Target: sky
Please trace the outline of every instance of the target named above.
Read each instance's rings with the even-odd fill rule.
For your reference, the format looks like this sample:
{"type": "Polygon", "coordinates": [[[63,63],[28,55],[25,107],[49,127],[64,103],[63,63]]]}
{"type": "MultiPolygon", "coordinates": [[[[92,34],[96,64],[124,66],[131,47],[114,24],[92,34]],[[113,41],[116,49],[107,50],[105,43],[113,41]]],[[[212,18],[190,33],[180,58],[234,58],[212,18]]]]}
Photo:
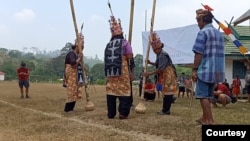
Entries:
{"type": "MultiPolygon", "coordinates": [[[[73,43],[76,37],[70,6],[70,0],[0,0],[0,48],[4,48],[14,50],[25,51],[25,48],[30,48],[35,47],[42,51],[50,51],[59,50],[63,48],[67,42],[73,43]]],[[[196,17],[195,10],[202,8],[201,3],[208,5],[214,9],[213,13],[216,18],[222,22],[226,21],[230,22],[233,16],[233,21],[239,17],[249,9],[250,4],[249,0],[173,0],[156,0],[156,4],[153,29],[157,31],[158,30],[170,29],[189,25],[196,24],[195,15],[196,17]]],[[[109,22],[108,21],[111,15],[110,9],[108,6],[108,0],[73,0],[78,29],[80,32],[80,28],[83,22],[84,23],[83,32],[85,42],[84,55],[94,57],[97,55],[99,59],[104,59],[104,50],[111,37],[109,22]]],[[[134,8],[133,25],[132,40],[131,44],[133,49],[134,54],[143,54],[142,43],[142,32],[149,31],[150,29],[150,22],[153,4],[153,0],[134,0],[134,8]]],[[[113,14],[116,18],[120,18],[124,34],[128,38],[130,15],[130,0],[109,0],[113,14]]],[[[239,25],[250,25],[249,20],[239,25]]],[[[217,26],[215,22],[213,26],[217,26]]]]}

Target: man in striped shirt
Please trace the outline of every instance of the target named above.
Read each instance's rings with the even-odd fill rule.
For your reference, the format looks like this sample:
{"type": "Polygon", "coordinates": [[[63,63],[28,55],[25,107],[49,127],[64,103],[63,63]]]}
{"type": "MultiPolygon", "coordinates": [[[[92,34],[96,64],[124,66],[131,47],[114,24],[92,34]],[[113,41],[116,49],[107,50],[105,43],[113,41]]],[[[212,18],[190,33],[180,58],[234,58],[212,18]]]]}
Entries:
{"type": "Polygon", "coordinates": [[[196,18],[200,31],[199,31],[192,50],[195,54],[194,57],[194,61],[192,75],[193,80],[197,82],[195,95],[196,99],[199,99],[202,107],[203,113],[202,117],[195,121],[201,124],[214,124],[214,121],[211,109],[209,100],[213,95],[214,85],[218,82],[223,82],[225,78],[224,73],[225,62],[224,47],[224,39],[221,32],[214,28],[212,24],[213,16],[211,12],[203,9],[199,9],[195,11],[197,15],[196,18]]]}

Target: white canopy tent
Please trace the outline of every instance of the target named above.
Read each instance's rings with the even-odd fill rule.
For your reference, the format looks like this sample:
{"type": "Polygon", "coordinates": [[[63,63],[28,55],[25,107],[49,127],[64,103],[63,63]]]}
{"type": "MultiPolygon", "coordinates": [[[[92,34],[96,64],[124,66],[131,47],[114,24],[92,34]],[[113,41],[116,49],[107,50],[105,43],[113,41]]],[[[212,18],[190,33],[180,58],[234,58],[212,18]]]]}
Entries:
{"type": "MultiPolygon", "coordinates": [[[[197,34],[200,30],[197,24],[193,24],[195,25],[190,25],[182,27],[164,30],[159,30],[155,31],[158,35],[160,38],[162,43],[164,43],[164,47],[163,49],[167,52],[168,52],[174,64],[192,64],[194,59],[194,54],[192,50],[193,45],[195,41],[197,34]]],[[[149,32],[142,32],[143,52],[143,64],[144,62],[146,57],[148,44],[149,34],[149,32]]],[[[149,60],[154,61],[156,60],[156,56],[152,50],[150,45],[150,47],[149,60]]]]}

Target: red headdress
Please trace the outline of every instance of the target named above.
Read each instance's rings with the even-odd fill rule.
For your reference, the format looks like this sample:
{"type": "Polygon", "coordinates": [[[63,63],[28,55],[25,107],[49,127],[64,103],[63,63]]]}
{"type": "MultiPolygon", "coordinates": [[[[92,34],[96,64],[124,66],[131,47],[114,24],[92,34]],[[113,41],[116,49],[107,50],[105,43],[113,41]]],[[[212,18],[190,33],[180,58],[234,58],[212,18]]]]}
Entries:
{"type": "Polygon", "coordinates": [[[162,47],[162,43],[156,32],[153,32],[151,36],[151,42],[152,48],[158,48],[162,47]]]}

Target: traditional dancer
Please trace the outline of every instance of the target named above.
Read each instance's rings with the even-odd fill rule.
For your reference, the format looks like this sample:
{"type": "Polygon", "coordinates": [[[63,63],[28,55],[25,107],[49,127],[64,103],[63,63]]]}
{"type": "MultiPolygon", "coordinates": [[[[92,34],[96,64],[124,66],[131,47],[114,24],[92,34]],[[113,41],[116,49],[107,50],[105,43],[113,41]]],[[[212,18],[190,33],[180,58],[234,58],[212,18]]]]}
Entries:
{"type": "Polygon", "coordinates": [[[104,52],[104,67],[105,75],[107,79],[106,87],[107,101],[107,107],[108,111],[107,116],[111,119],[115,117],[116,113],[116,100],[118,97],[119,101],[118,110],[120,119],[127,119],[130,112],[131,104],[131,94],[130,75],[129,64],[129,60],[133,58],[133,55],[132,48],[129,42],[126,40],[124,38],[121,25],[120,20],[117,21],[114,16],[111,16],[110,24],[110,28],[112,36],[111,39],[107,45],[104,52]]]}
{"type": "Polygon", "coordinates": [[[149,77],[148,76],[157,74],[158,81],[161,80],[162,80],[163,89],[162,91],[163,96],[164,94],[163,102],[163,106],[161,111],[157,113],[160,115],[169,115],[170,113],[171,105],[173,101],[173,95],[176,94],[177,94],[177,77],[175,68],[170,57],[167,52],[166,52],[162,49],[164,46],[164,44],[159,40],[161,39],[157,36],[156,32],[153,32],[151,36],[152,38],[151,42],[152,48],[154,52],[157,56],[157,58],[155,62],[150,62],[152,61],[148,60],[148,64],[150,64],[156,66],[156,69],[150,72],[146,72],[144,73],[145,77],[149,77]]]}
{"type": "MultiPolygon", "coordinates": [[[[66,112],[70,112],[74,111],[74,108],[77,100],[78,98],[79,100],[81,91],[80,90],[81,82],[78,81],[81,79],[83,80],[83,78],[79,78],[78,69],[82,67],[79,67],[81,60],[82,62],[83,55],[80,51],[79,53],[79,48],[77,45],[77,41],[76,44],[72,46],[72,51],[71,51],[66,55],[65,62],[65,82],[67,86],[67,95],[66,102],[64,110],[66,112]]],[[[81,38],[82,40],[84,39],[82,38],[81,38]]],[[[83,49],[83,46],[82,47],[83,49]]]]}

